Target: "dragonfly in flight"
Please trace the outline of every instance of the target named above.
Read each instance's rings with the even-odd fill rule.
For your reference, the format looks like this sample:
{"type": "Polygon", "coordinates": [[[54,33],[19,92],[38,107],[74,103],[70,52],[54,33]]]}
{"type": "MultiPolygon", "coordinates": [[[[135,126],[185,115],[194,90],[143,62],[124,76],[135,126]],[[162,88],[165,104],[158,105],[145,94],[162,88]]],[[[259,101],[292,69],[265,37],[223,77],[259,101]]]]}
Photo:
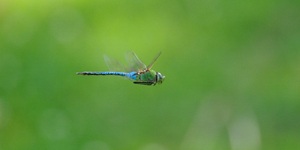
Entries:
{"type": "Polygon", "coordinates": [[[104,60],[110,71],[106,72],[87,72],[77,73],[75,74],[82,75],[107,75],[122,76],[127,78],[131,80],[134,84],[147,85],[153,85],[160,84],[164,81],[165,77],[162,74],[151,69],[158,58],[160,56],[161,52],[158,53],[155,58],[150,65],[146,66],[137,56],[134,52],[130,51],[125,53],[125,58],[128,64],[128,68],[120,63],[116,60],[106,55],[104,55],[104,60]]]}

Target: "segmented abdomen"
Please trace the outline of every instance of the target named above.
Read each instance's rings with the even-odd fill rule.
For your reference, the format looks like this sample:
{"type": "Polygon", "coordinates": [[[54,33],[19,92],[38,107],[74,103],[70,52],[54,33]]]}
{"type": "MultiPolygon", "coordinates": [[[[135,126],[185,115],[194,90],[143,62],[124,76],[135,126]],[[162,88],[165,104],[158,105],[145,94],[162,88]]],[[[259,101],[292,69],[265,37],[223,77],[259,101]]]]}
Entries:
{"type": "Polygon", "coordinates": [[[126,76],[126,73],[118,72],[84,72],[80,73],[76,73],[76,74],[81,75],[113,75],[126,76]]]}

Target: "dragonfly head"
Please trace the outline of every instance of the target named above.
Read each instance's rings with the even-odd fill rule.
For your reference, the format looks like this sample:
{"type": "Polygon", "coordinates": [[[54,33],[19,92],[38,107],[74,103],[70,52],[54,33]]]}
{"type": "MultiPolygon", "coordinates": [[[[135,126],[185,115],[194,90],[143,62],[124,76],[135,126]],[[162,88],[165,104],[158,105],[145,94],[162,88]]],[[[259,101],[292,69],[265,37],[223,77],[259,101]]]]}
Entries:
{"type": "Polygon", "coordinates": [[[156,74],[156,78],[157,84],[161,84],[164,80],[165,78],[166,77],[161,74],[162,73],[157,72],[156,74]]]}

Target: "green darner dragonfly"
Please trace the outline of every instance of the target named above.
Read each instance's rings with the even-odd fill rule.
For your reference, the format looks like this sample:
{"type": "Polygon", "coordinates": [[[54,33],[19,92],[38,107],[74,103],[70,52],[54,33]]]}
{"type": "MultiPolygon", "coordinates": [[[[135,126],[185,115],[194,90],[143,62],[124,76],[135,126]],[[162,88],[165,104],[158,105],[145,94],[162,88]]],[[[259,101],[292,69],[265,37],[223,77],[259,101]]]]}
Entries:
{"type": "Polygon", "coordinates": [[[75,74],[82,75],[108,75],[123,76],[131,80],[134,84],[147,85],[153,85],[160,84],[164,81],[165,77],[160,73],[150,69],[152,68],[152,67],[158,58],[160,56],[161,52],[159,52],[151,64],[147,66],[140,60],[134,52],[130,51],[125,53],[125,57],[128,64],[128,67],[126,67],[120,63],[116,60],[106,55],[104,55],[104,59],[110,71],[108,72],[87,72],[77,73],[75,74]]]}

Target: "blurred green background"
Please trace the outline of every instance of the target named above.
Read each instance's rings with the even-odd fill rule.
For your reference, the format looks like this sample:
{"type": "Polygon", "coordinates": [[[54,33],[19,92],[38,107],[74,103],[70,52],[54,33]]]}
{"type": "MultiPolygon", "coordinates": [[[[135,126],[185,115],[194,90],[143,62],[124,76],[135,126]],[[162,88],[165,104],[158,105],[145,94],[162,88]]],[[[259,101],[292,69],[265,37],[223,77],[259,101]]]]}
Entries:
{"type": "Polygon", "coordinates": [[[170,1],[83,1],[40,1],[36,0],[28,1],[0,0],[0,150],[7,150],[127,150],[219,150],[300,149],[300,30],[300,0],[279,1],[273,0],[257,1],[184,0],[170,1]],[[147,66],[158,52],[163,51],[153,68],[167,77],[162,85],[152,86],[135,85],[128,80],[110,76],[77,76],[75,72],[90,71],[108,71],[102,55],[107,54],[125,64],[124,51],[133,50],[147,66]]]}

